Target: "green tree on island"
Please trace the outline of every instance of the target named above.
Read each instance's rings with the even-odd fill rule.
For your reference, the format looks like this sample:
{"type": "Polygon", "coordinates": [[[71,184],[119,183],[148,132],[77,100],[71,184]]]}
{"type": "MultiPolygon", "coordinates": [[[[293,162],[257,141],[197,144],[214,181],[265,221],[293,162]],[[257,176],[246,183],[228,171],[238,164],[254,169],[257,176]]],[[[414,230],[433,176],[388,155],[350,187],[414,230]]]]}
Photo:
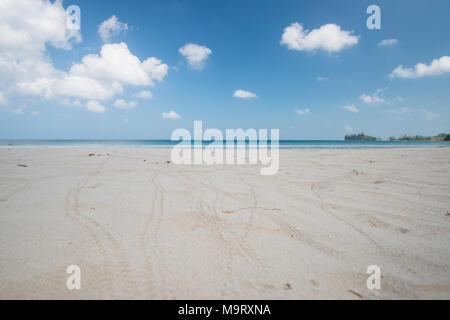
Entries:
{"type": "Polygon", "coordinates": [[[345,136],[345,140],[349,140],[366,141],[374,141],[378,139],[375,137],[370,136],[363,134],[365,133],[360,133],[358,134],[353,134],[347,135],[345,136]]]}
{"type": "MultiPolygon", "coordinates": [[[[412,136],[404,135],[400,137],[389,137],[388,141],[450,141],[450,134],[444,133],[442,133],[436,136],[422,136],[418,135],[412,136]]],[[[381,140],[383,139],[377,139],[376,137],[368,136],[363,133],[358,133],[360,134],[355,134],[345,135],[345,140],[366,141],[370,141],[381,140]]]]}

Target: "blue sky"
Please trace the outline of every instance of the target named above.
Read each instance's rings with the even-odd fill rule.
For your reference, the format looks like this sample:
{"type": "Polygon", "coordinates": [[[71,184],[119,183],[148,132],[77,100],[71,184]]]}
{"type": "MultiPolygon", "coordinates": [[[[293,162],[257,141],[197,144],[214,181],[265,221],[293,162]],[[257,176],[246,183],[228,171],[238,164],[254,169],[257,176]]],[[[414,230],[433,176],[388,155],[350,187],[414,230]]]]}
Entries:
{"type": "MultiPolygon", "coordinates": [[[[42,23],[38,27],[19,23],[28,13],[15,18],[13,8],[2,8],[0,27],[14,35],[17,30],[28,33],[33,40],[18,44],[6,36],[0,54],[0,139],[168,139],[175,128],[193,128],[193,120],[202,120],[205,128],[279,128],[281,139],[342,139],[346,133],[363,131],[367,134],[383,137],[411,134],[432,135],[450,131],[450,72],[447,58],[450,54],[450,44],[448,40],[450,1],[351,1],[230,1],[63,1],[61,9],[74,4],[81,8],[81,28],[78,35],[54,32],[44,28],[36,37],[32,31],[44,24],[48,16],[39,16],[39,12],[55,6],[54,15],[62,14],[55,4],[35,0],[40,3],[33,12],[42,23]],[[99,56],[103,46],[119,49],[121,43],[141,62],[152,56],[160,60],[158,71],[149,71],[150,80],[142,78],[122,81],[120,67],[115,76],[105,77],[111,69],[97,70],[98,62],[82,64],[83,56],[92,55],[99,56]],[[75,63],[81,68],[79,73],[112,91],[100,96],[89,96],[61,82],[64,77],[76,73],[70,70],[75,63]],[[371,3],[381,7],[381,30],[368,30],[366,9],[371,3]],[[283,34],[294,22],[303,26],[303,40],[290,39],[291,45],[280,43],[283,34]],[[103,40],[98,27],[113,15],[117,18],[115,26],[122,29],[103,40]],[[330,49],[335,36],[319,29],[328,23],[337,27],[344,43],[342,48],[330,49]],[[180,48],[193,43],[192,60],[197,53],[197,64],[188,62],[189,52],[181,55],[180,48]],[[232,95],[238,90],[254,93],[257,97],[241,98],[232,95]],[[153,98],[137,98],[136,92],[150,91],[153,98]],[[26,66],[31,70],[15,69],[23,61],[31,61],[26,66]],[[44,60],[47,69],[41,72],[37,65],[44,60]],[[2,69],[2,59],[12,67],[2,69]],[[424,63],[423,68],[414,69],[417,63],[424,63]],[[379,44],[386,39],[393,39],[386,45],[379,44]],[[292,49],[297,43],[305,47],[292,49]],[[316,31],[320,40],[312,37],[316,31]]],[[[3,6],[20,6],[22,1],[5,1],[3,6]]],[[[56,29],[65,27],[54,22],[56,29]]]]}

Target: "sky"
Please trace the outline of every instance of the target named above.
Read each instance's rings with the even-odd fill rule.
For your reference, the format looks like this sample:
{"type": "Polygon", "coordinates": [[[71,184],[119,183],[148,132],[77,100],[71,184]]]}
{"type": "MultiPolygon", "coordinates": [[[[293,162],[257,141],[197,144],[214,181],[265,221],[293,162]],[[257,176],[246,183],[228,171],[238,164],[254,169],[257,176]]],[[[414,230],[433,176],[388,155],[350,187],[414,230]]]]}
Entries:
{"type": "Polygon", "coordinates": [[[1,0],[0,6],[0,139],[169,139],[173,129],[184,128],[193,131],[193,120],[202,120],[204,128],[280,129],[280,139],[343,139],[346,134],[362,132],[381,138],[404,135],[434,135],[450,131],[450,43],[448,39],[450,2],[446,0],[421,1],[417,0],[363,1],[346,0],[286,1],[245,0],[138,1],[85,1],[1,0]],[[368,29],[366,21],[372,14],[365,12],[370,5],[379,5],[381,29],[368,29]],[[80,26],[78,30],[68,23],[67,7],[77,5],[80,9],[80,26]]]}

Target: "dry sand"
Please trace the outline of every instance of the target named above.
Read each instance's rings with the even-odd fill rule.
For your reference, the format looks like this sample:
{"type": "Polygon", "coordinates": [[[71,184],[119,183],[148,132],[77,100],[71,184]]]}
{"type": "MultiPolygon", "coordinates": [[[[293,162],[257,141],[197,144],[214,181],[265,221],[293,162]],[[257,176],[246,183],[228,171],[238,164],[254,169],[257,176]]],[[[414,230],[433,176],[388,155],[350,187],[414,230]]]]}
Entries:
{"type": "Polygon", "coordinates": [[[170,157],[170,149],[106,148],[6,148],[0,150],[0,298],[85,299],[135,298],[154,299],[300,299],[304,298],[371,299],[394,299],[450,298],[450,148],[416,149],[321,150],[284,150],[280,152],[280,172],[274,176],[261,176],[256,166],[178,166],[166,162],[170,157]],[[381,290],[369,290],[366,286],[366,267],[378,264],[382,273],[381,290]],[[81,268],[81,290],[68,290],[66,268],[74,263],[81,268]]]}

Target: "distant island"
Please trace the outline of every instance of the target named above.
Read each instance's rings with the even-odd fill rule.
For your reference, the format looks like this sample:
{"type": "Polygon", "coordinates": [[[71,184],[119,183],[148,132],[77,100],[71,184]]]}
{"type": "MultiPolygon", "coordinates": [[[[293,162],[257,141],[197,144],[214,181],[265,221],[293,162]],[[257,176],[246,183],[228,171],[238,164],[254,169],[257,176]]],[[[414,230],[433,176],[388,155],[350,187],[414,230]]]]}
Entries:
{"type": "MultiPolygon", "coordinates": [[[[420,135],[412,136],[404,135],[400,137],[391,137],[387,140],[392,141],[450,141],[450,134],[444,133],[442,133],[436,136],[418,136],[420,135]]],[[[386,141],[383,139],[366,135],[363,133],[358,133],[360,134],[355,134],[345,135],[345,140],[348,141],[386,141]]]]}
{"type": "Polygon", "coordinates": [[[370,136],[363,134],[365,133],[361,133],[357,134],[353,134],[347,135],[345,136],[345,140],[363,141],[371,141],[382,140],[375,137],[370,136]]]}

